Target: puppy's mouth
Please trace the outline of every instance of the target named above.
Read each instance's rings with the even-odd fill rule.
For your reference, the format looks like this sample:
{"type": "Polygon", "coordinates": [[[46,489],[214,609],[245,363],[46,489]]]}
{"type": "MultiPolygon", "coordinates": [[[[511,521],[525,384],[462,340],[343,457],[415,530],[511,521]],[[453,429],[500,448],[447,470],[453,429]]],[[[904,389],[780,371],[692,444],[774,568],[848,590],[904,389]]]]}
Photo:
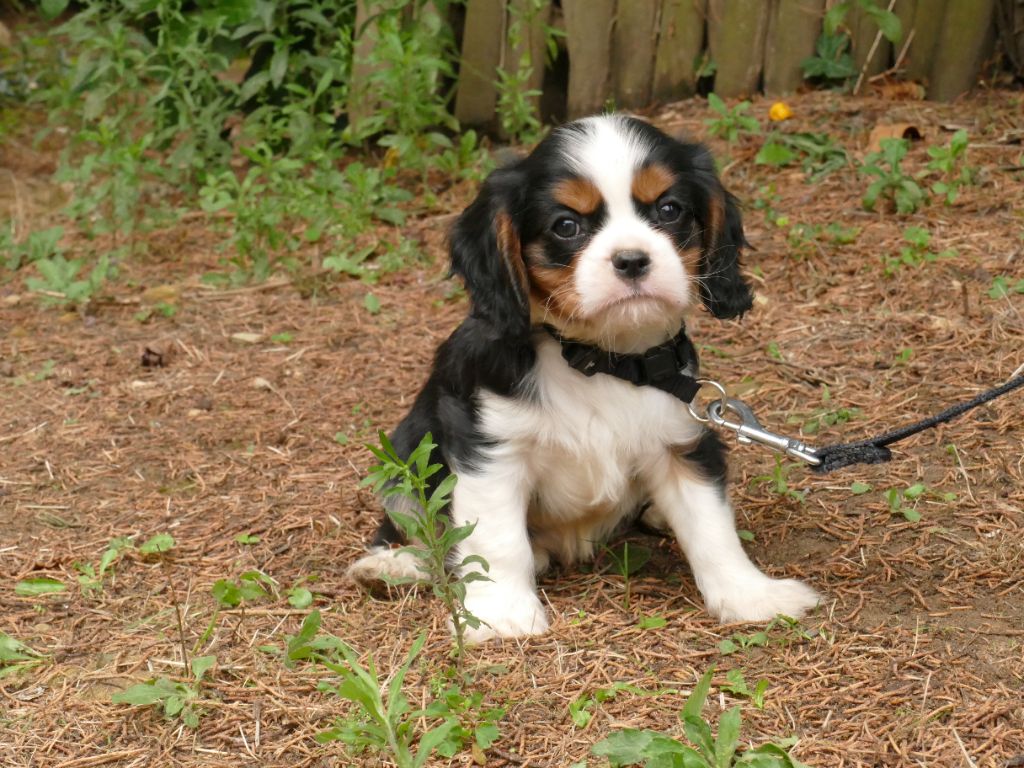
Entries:
{"type": "Polygon", "coordinates": [[[622,295],[611,297],[598,305],[593,309],[592,314],[597,315],[617,310],[629,308],[651,311],[661,310],[666,311],[678,311],[683,308],[677,299],[672,298],[639,288],[622,295]]]}

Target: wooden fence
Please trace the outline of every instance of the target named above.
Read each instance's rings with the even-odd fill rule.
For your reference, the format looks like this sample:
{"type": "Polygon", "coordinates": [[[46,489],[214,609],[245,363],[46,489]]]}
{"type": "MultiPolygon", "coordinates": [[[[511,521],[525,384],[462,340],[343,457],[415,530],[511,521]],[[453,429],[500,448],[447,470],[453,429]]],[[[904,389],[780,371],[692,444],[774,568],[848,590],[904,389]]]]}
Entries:
{"type": "MultiPolygon", "coordinates": [[[[697,90],[699,77],[713,64],[713,91],[726,98],[762,92],[775,96],[793,92],[804,84],[801,62],[814,54],[825,12],[836,0],[467,0],[462,9],[456,36],[461,42],[461,59],[454,106],[456,116],[464,125],[493,125],[499,96],[499,71],[513,72],[527,51],[534,68],[525,87],[541,91],[548,118],[572,118],[609,107],[634,108],[690,96],[697,90]],[[553,62],[545,51],[552,36],[558,43],[559,54],[553,62]],[[509,32],[512,23],[520,24],[511,42],[509,32]]],[[[948,100],[970,90],[996,41],[997,4],[1012,6],[1017,0],[875,0],[878,6],[891,9],[902,20],[903,38],[894,45],[880,35],[878,27],[855,1],[845,23],[852,33],[852,52],[858,70],[869,76],[892,69],[926,86],[929,98],[948,100]]]]}

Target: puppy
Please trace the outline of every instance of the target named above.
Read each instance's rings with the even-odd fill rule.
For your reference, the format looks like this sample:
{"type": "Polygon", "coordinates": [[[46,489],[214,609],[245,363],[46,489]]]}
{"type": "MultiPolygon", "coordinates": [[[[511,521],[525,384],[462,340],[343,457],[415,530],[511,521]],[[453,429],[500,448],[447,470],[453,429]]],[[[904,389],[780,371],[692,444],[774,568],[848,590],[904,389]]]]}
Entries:
{"type": "MultiPolygon", "coordinates": [[[[603,540],[646,508],[644,521],[670,527],[686,556],[708,610],[722,621],[765,621],[780,613],[796,617],[817,605],[818,594],[800,581],[772,579],[760,572],[741,548],[725,487],[726,467],[722,443],[691,416],[685,403],[696,393],[697,356],[684,330],[685,315],[702,303],[716,318],[738,317],[752,306],[751,290],[740,273],[740,250],[745,243],[739,208],[717,179],[710,154],[700,146],[678,142],[646,123],[626,116],[608,115],[579,120],[557,128],[527,157],[489,175],[475,201],[459,217],[450,236],[451,270],[463,278],[470,297],[470,314],[438,350],[431,375],[392,437],[399,454],[408,455],[428,431],[438,445],[433,459],[458,476],[450,512],[455,524],[476,523],[457,556],[479,555],[489,564],[488,579],[468,583],[465,607],[485,624],[466,633],[469,641],[542,634],[549,622],[535,587],[535,576],[554,559],[566,564],[591,558],[603,540]]],[[[368,553],[348,570],[359,583],[417,575],[415,556],[392,547],[405,542],[386,514],[368,553]]]]}

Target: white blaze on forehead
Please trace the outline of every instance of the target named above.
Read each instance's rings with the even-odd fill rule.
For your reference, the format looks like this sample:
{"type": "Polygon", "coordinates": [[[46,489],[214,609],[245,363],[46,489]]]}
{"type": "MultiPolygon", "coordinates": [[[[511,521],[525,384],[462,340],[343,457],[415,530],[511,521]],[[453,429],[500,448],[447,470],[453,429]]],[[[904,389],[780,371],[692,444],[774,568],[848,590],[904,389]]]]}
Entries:
{"type": "Polygon", "coordinates": [[[598,116],[582,120],[583,132],[571,133],[563,152],[568,165],[580,175],[592,181],[600,192],[610,215],[633,215],[631,189],[634,172],[643,166],[651,148],[637,132],[630,130],[625,120],[618,116],[598,116]]]}

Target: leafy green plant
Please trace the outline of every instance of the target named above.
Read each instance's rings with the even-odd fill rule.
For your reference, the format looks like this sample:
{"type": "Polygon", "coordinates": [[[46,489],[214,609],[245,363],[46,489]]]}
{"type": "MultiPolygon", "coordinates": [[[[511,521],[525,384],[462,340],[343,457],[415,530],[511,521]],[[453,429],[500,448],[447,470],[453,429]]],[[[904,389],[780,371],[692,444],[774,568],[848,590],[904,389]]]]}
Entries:
{"type": "Polygon", "coordinates": [[[862,409],[842,407],[833,408],[831,394],[829,388],[825,386],[822,393],[822,407],[809,414],[795,414],[787,418],[787,424],[801,424],[801,431],[806,434],[817,434],[824,427],[843,425],[862,416],[862,409]]]}
{"type": "Polygon", "coordinates": [[[0,633],[0,681],[9,676],[21,674],[44,662],[43,655],[35,651],[25,644],[1,631],[0,633]]]}
{"type": "Polygon", "coordinates": [[[102,591],[104,578],[108,572],[113,572],[113,568],[124,552],[134,549],[134,544],[130,537],[116,537],[110,541],[99,562],[95,567],[88,562],[75,564],[75,568],[79,571],[78,581],[83,595],[92,595],[102,591]]]}
{"type": "Polygon", "coordinates": [[[571,702],[568,707],[570,717],[576,727],[583,728],[589,724],[593,716],[593,707],[615,698],[621,693],[629,693],[640,696],[647,696],[658,695],[667,691],[648,691],[634,685],[616,681],[607,687],[599,688],[583,693],[571,702]]]}
{"type": "Polygon", "coordinates": [[[880,151],[869,153],[859,169],[860,173],[875,177],[869,186],[862,200],[864,207],[868,210],[874,210],[879,198],[885,199],[900,214],[913,213],[927,201],[926,194],[914,179],[903,171],[901,165],[909,148],[909,140],[897,138],[887,138],[880,141],[880,151]]]}
{"type": "Polygon", "coordinates": [[[623,606],[626,611],[630,610],[631,594],[631,577],[640,571],[649,560],[651,556],[651,550],[647,547],[624,541],[620,547],[604,547],[617,573],[622,577],[624,586],[623,606]]]}
{"type": "Polygon", "coordinates": [[[0,233],[0,254],[4,254],[4,265],[7,270],[14,271],[25,265],[47,260],[64,253],[58,244],[64,233],[64,228],[60,226],[30,232],[22,242],[16,244],[9,229],[5,227],[0,233]]]}
{"type": "Polygon", "coordinates": [[[87,304],[102,287],[107,280],[115,275],[116,271],[106,254],[101,255],[94,266],[86,271],[87,265],[84,259],[67,259],[58,252],[48,258],[42,258],[34,262],[34,266],[41,277],[26,277],[26,284],[29,289],[39,295],[45,303],[63,305],[78,305],[87,304]]]}
{"type": "Polygon", "coordinates": [[[216,663],[216,656],[205,656],[192,659],[190,666],[192,677],[186,682],[170,680],[166,677],[155,678],[132,686],[111,696],[114,704],[126,704],[136,707],[160,706],[166,718],[180,718],[184,725],[193,729],[198,728],[201,711],[202,684],[206,674],[216,663]]]}
{"type": "Polygon", "coordinates": [[[35,577],[22,580],[15,584],[14,591],[16,595],[24,597],[32,597],[65,592],[67,587],[62,581],[49,577],[35,577]]]}
{"type": "Polygon", "coordinates": [[[760,125],[757,119],[747,114],[751,106],[750,101],[742,101],[730,109],[718,95],[712,92],[707,95],[708,107],[718,116],[706,120],[705,124],[712,135],[723,138],[730,144],[734,143],[741,135],[755,134],[760,133],[760,125]]]}
{"type": "Polygon", "coordinates": [[[593,746],[592,753],[607,759],[614,768],[637,765],[659,768],[678,766],[685,768],[729,768],[733,766],[756,766],[760,768],[802,768],[802,764],[789,754],[788,749],[795,741],[787,740],[780,743],[770,743],[738,753],[742,720],[740,706],[735,706],[720,714],[717,735],[701,714],[711,686],[713,669],[704,674],[692,691],[679,715],[687,738],[693,746],[685,745],[678,740],[652,730],[630,729],[615,732],[593,746]]]}
{"type": "Polygon", "coordinates": [[[1004,276],[996,276],[987,292],[988,296],[993,299],[999,299],[1007,297],[1013,293],[1024,294],[1024,278],[1017,280],[1013,282],[1008,278],[1004,276]]]}
{"type": "Polygon", "coordinates": [[[465,608],[466,585],[472,581],[488,580],[485,574],[489,567],[485,560],[477,555],[469,555],[449,568],[449,560],[457,545],[471,535],[475,524],[456,526],[443,511],[448,505],[458,477],[452,473],[433,486],[429,479],[442,470],[442,465],[429,463],[436,446],[428,432],[406,460],[400,457],[384,432],[379,432],[380,447],[367,446],[380,463],[372,468],[363,482],[385,497],[399,496],[411,502],[416,511],[409,513],[389,509],[388,514],[409,541],[418,543],[405,549],[419,559],[424,578],[419,581],[429,585],[437,598],[444,604],[454,631],[457,659],[462,660],[465,648],[465,627],[478,628],[482,623],[465,608]],[[467,570],[469,566],[477,566],[478,570],[467,570]]]}
{"type": "Polygon", "coordinates": [[[775,465],[770,474],[756,476],[750,481],[765,487],[771,492],[783,497],[795,500],[802,504],[805,500],[806,491],[797,491],[792,489],[789,484],[788,476],[793,467],[798,466],[794,463],[784,462],[780,457],[775,456],[775,465]]]}
{"type": "Polygon", "coordinates": [[[764,696],[769,686],[769,681],[765,679],[759,679],[754,688],[750,689],[741,670],[733,669],[726,672],[726,678],[728,682],[719,686],[721,690],[734,695],[748,698],[757,709],[764,709],[764,696]]]}
{"type": "Polygon", "coordinates": [[[881,7],[873,0],[844,0],[831,6],[824,15],[822,32],[815,44],[815,55],[804,60],[801,65],[805,79],[813,80],[832,85],[843,85],[857,74],[857,68],[851,53],[852,35],[845,23],[847,16],[855,6],[871,19],[885,38],[894,44],[902,38],[902,27],[899,17],[893,12],[881,7]]]}
{"type": "Polygon", "coordinates": [[[931,235],[925,228],[913,226],[905,228],[901,236],[906,244],[896,256],[885,256],[884,272],[886,276],[892,276],[904,267],[918,267],[923,264],[937,261],[941,259],[954,257],[957,253],[955,249],[946,249],[937,253],[930,249],[931,235]]]}
{"type": "Polygon", "coordinates": [[[968,165],[966,161],[966,154],[968,146],[968,135],[966,130],[960,129],[954,133],[947,147],[929,147],[927,151],[930,159],[926,170],[940,174],[940,180],[931,184],[931,191],[944,199],[946,205],[952,205],[957,198],[962,187],[975,184],[979,170],[968,165]]]}
{"type": "Polygon", "coordinates": [[[849,156],[845,149],[826,133],[789,133],[773,132],[767,138],[755,158],[756,163],[777,167],[791,165],[799,160],[809,183],[816,183],[831,173],[849,166],[850,162],[849,156]]]}
{"type": "Polygon", "coordinates": [[[922,516],[918,509],[918,505],[923,498],[929,496],[948,503],[956,499],[956,494],[951,492],[940,492],[929,489],[925,484],[917,483],[904,489],[892,488],[885,492],[885,498],[888,503],[890,512],[894,515],[900,514],[909,522],[915,523],[920,521],[922,516]]]}
{"type": "Polygon", "coordinates": [[[284,662],[291,667],[300,660],[320,664],[339,678],[340,682],[321,681],[318,688],[352,702],[354,707],[347,717],[337,719],[332,727],[317,735],[317,740],[323,743],[341,741],[357,754],[370,751],[385,755],[399,768],[421,768],[434,752],[445,757],[452,757],[471,742],[475,752],[487,749],[498,737],[497,721],[505,714],[501,707],[484,708],[482,694],[464,693],[460,685],[449,685],[439,690],[422,709],[414,709],[404,689],[405,679],[424,646],[427,634],[420,634],[413,643],[403,663],[386,678],[381,677],[370,654],[364,663],[353,648],[337,637],[319,634],[321,618],[318,611],[312,611],[303,622],[299,633],[288,640],[284,662]]]}
{"type": "Polygon", "coordinates": [[[749,648],[764,647],[768,646],[770,639],[769,632],[771,625],[765,630],[747,634],[735,633],[719,642],[719,651],[724,655],[730,655],[749,648]]]}

